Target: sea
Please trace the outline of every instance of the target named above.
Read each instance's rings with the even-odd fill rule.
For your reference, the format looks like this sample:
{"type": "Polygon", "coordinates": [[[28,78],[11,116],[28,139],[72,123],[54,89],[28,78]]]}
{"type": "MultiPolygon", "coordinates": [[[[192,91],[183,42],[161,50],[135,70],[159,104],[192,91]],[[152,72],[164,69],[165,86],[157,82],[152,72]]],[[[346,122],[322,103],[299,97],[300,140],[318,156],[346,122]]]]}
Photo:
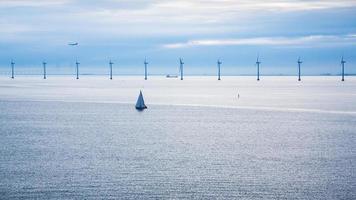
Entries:
{"type": "Polygon", "coordinates": [[[211,76],[188,76],[183,80],[151,75],[146,82],[141,76],[115,76],[112,81],[105,76],[83,76],[77,81],[74,76],[52,76],[44,80],[37,76],[18,76],[13,80],[7,77],[0,77],[0,199],[321,199],[356,199],[356,77],[346,77],[346,82],[341,82],[339,77],[329,76],[307,76],[299,83],[296,77],[289,76],[279,77],[275,76],[263,77],[258,83],[253,76],[236,76],[222,77],[221,81],[211,76]],[[135,103],[141,90],[148,108],[142,112],[135,109],[135,103]]]}

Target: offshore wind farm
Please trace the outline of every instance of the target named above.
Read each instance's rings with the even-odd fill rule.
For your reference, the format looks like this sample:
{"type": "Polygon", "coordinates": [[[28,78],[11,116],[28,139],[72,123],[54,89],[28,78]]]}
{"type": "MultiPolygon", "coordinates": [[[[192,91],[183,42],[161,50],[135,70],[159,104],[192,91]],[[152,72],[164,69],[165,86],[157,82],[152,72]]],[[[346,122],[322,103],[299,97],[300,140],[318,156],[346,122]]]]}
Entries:
{"type": "MultiPolygon", "coordinates": [[[[179,58],[179,70],[177,75],[173,75],[172,77],[169,74],[165,76],[168,77],[172,78],[178,77],[178,73],[180,76],[180,80],[183,80],[184,72],[184,63],[182,58],[179,58]]],[[[341,71],[340,75],[341,77],[341,81],[345,81],[345,65],[346,61],[344,60],[344,56],[342,56],[341,61],[341,71]]],[[[260,66],[261,64],[260,57],[258,54],[256,62],[257,71],[256,75],[257,77],[257,81],[260,81],[260,66]]],[[[217,61],[217,76],[218,80],[221,80],[221,66],[222,62],[219,58],[217,61]]],[[[148,78],[148,63],[146,58],[145,57],[144,64],[144,79],[147,80],[148,78]]],[[[300,56],[297,61],[298,65],[298,81],[301,81],[301,66],[302,62],[300,56]]],[[[113,64],[114,64],[110,59],[109,64],[109,75],[111,81],[113,78],[113,64]]],[[[15,75],[15,64],[13,60],[11,60],[11,78],[14,79],[15,75]]],[[[47,79],[47,70],[46,66],[47,64],[48,63],[44,62],[42,63],[43,67],[43,79],[47,79]]],[[[76,59],[75,66],[76,66],[75,71],[76,75],[76,79],[79,79],[79,67],[80,63],[76,59]]],[[[73,43],[77,46],[79,44],[77,43],[73,43]]],[[[54,76],[56,73],[54,70],[53,72],[54,76]]],[[[68,44],[72,45],[74,44],[70,43],[68,44]]]]}
{"type": "Polygon", "coordinates": [[[356,56],[356,2],[352,0],[311,0],[231,1],[209,0],[101,1],[68,0],[63,1],[5,0],[0,2],[0,111],[0,199],[261,199],[356,199],[356,56]]]}

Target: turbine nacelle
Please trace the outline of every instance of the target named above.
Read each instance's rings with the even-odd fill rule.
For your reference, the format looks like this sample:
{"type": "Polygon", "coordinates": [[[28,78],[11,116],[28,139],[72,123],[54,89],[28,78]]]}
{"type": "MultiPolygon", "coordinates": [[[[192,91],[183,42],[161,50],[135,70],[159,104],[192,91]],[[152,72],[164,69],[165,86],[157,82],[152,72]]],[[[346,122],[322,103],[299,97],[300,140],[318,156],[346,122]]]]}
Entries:
{"type": "Polygon", "coordinates": [[[258,55],[256,62],[257,65],[261,64],[260,60],[259,62],[259,57],[258,55]]]}
{"type": "Polygon", "coordinates": [[[299,56],[297,63],[298,61],[299,64],[303,63],[300,58],[299,56]]]}
{"type": "Polygon", "coordinates": [[[180,64],[183,65],[184,63],[182,59],[180,57],[180,64]]]}
{"type": "Polygon", "coordinates": [[[344,57],[342,57],[341,62],[343,64],[347,63],[346,62],[344,59],[344,57]]]}

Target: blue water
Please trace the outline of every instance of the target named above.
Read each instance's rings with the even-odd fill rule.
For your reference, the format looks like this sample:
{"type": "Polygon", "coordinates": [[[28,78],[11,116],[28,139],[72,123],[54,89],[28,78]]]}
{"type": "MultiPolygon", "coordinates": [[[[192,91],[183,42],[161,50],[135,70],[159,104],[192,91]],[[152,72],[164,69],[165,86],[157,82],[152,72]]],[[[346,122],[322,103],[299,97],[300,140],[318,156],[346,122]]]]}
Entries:
{"type": "Polygon", "coordinates": [[[45,102],[12,102],[0,101],[0,199],[95,199],[99,198],[110,199],[168,199],[189,198],[200,199],[356,199],[356,117],[352,115],[316,113],[290,112],[180,106],[151,106],[143,112],[137,112],[132,105],[120,104],[45,102]]]}

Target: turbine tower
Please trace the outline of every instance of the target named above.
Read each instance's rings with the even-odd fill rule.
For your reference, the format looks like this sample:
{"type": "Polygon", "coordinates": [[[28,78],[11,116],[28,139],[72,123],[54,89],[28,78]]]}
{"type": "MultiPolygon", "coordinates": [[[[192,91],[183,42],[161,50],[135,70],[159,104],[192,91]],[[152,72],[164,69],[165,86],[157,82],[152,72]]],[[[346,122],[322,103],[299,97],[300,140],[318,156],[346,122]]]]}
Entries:
{"type": "Polygon", "coordinates": [[[260,79],[260,66],[261,62],[259,60],[259,56],[258,56],[256,61],[257,69],[257,81],[261,80],[260,79]]]}
{"type": "Polygon", "coordinates": [[[180,59],[180,72],[181,80],[183,80],[183,69],[184,63],[181,57],[180,59]]]}
{"type": "MultiPolygon", "coordinates": [[[[81,64],[77,61],[77,57],[76,60],[76,79],[79,79],[79,64],[81,64]]],[[[77,42],[73,43],[68,43],[68,45],[74,47],[76,47],[80,44],[77,42]]]]}
{"type": "Polygon", "coordinates": [[[80,64],[77,60],[76,62],[76,79],[79,79],[79,64],[80,64]]]}
{"type": "Polygon", "coordinates": [[[221,69],[220,71],[222,62],[221,62],[219,58],[217,62],[218,68],[218,80],[221,80],[221,76],[220,78],[221,74],[221,69]]]}
{"type": "Polygon", "coordinates": [[[145,80],[147,80],[147,67],[148,63],[146,59],[146,57],[144,61],[145,69],[145,80]]]}
{"type": "Polygon", "coordinates": [[[346,80],[344,78],[345,75],[344,72],[345,70],[344,69],[346,61],[344,60],[343,55],[341,60],[342,70],[342,81],[346,80]]]}
{"type": "Polygon", "coordinates": [[[42,63],[43,65],[43,79],[46,79],[46,64],[48,63],[44,62],[42,63]]]}
{"type": "Polygon", "coordinates": [[[11,74],[11,78],[14,79],[14,68],[15,64],[13,60],[11,62],[11,71],[12,69],[11,74]]]}
{"type": "Polygon", "coordinates": [[[113,72],[112,67],[114,63],[110,60],[109,62],[110,68],[110,80],[112,80],[112,76],[113,72]]]}
{"type": "Polygon", "coordinates": [[[301,81],[301,64],[303,63],[300,58],[299,56],[297,63],[298,63],[298,81],[301,81]]]}

